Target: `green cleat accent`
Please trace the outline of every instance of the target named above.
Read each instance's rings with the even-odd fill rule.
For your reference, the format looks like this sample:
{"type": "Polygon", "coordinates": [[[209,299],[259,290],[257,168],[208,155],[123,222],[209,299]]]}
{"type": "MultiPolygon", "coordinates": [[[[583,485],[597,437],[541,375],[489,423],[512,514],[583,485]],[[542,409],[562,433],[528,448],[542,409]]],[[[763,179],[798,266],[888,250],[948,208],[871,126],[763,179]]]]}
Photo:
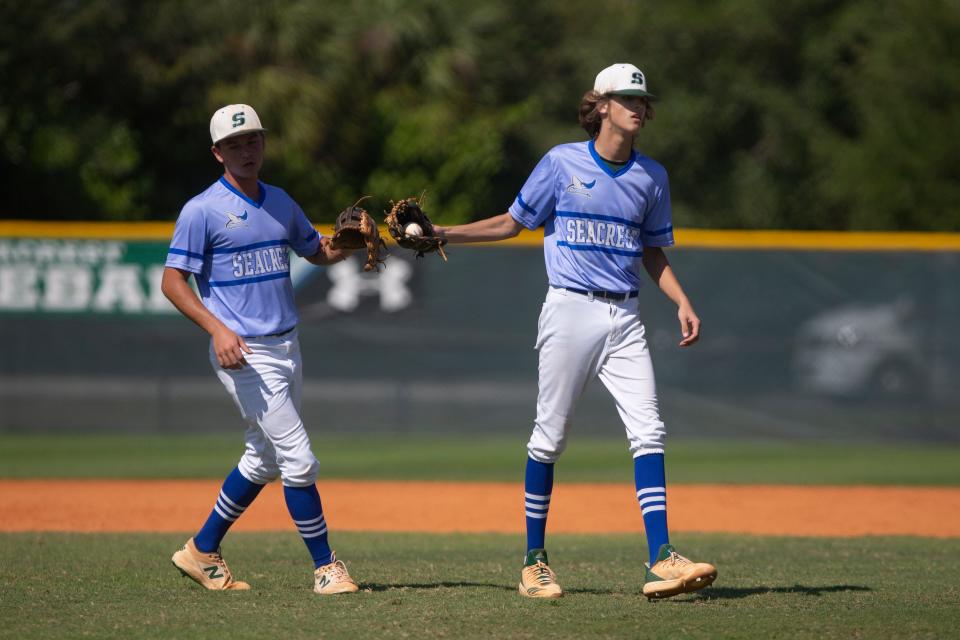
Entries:
{"type": "MultiPolygon", "coordinates": [[[[659,563],[664,560],[668,559],[672,553],[676,553],[675,548],[670,544],[664,544],[660,546],[654,565],[659,563]]],[[[646,571],[645,582],[655,581],[665,579],[652,572],[650,566],[646,564],[646,571]]]]}
{"type": "Polygon", "coordinates": [[[546,551],[542,549],[531,549],[526,555],[523,568],[521,572],[521,579],[518,589],[520,594],[527,597],[551,599],[563,597],[562,589],[556,580],[556,576],[549,566],[546,551]]]}
{"type": "Polygon", "coordinates": [[[677,553],[674,547],[669,544],[664,544],[659,548],[656,560],[653,565],[647,567],[643,589],[643,594],[650,599],[664,598],[701,589],[713,583],[717,576],[717,571],[715,567],[707,563],[695,563],[677,553]]]}
{"type": "Polygon", "coordinates": [[[524,565],[525,567],[534,565],[541,561],[544,565],[549,565],[547,553],[544,549],[533,549],[528,551],[525,557],[524,565]]]}

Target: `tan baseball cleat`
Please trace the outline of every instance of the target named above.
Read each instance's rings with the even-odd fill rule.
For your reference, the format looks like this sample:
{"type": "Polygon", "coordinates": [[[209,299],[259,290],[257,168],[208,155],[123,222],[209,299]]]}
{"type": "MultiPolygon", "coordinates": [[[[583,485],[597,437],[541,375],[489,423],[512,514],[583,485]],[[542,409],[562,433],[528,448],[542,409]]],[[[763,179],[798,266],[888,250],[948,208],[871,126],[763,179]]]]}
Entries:
{"type": "Polygon", "coordinates": [[[518,587],[520,594],[532,598],[559,598],[563,596],[563,591],[557,582],[555,573],[549,568],[547,555],[544,549],[536,549],[528,551],[521,574],[521,581],[518,587]]]}
{"type": "Polygon", "coordinates": [[[218,550],[212,553],[205,553],[197,550],[192,536],[179,551],[174,553],[171,559],[173,563],[181,572],[185,576],[189,577],[204,587],[210,590],[250,590],[249,583],[234,580],[230,571],[218,550]]]}
{"type": "Polygon", "coordinates": [[[647,568],[646,575],[646,581],[643,587],[643,594],[650,599],[658,599],[699,590],[713,583],[717,576],[717,570],[713,565],[706,563],[695,563],[677,553],[672,545],[665,544],[660,547],[656,562],[647,568]]]}
{"type": "Polygon", "coordinates": [[[330,563],[320,567],[315,570],[315,579],[314,592],[323,595],[346,593],[353,593],[358,591],[359,587],[349,574],[343,562],[336,560],[335,554],[332,554],[330,563]]]}

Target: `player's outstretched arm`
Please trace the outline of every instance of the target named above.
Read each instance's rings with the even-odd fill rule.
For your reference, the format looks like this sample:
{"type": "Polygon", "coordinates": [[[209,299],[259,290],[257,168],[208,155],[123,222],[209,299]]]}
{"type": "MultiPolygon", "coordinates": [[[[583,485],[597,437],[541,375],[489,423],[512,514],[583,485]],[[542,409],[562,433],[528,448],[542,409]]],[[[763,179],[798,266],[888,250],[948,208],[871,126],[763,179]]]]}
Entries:
{"type": "Polygon", "coordinates": [[[165,267],[162,278],[161,289],[164,294],[181,313],[209,333],[213,340],[213,345],[219,366],[228,369],[238,369],[247,363],[242,354],[252,352],[243,339],[227,327],[203,305],[188,283],[190,272],[170,267],[165,267]]]}
{"type": "Polygon", "coordinates": [[[492,242],[514,237],[523,229],[522,225],[514,219],[511,213],[507,212],[502,214],[471,223],[446,227],[434,225],[435,235],[451,243],[492,242]]]}
{"type": "Polygon", "coordinates": [[[327,236],[320,239],[319,250],[312,256],[306,256],[305,259],[316,265],[328,265],[343,261],[356,250],[340,248],[338,249],[333,248],[330,240],[327,236]]]}
{"type": "Polygon", "coordinates": [[[673,270],[663,249],[659,247],[644,247],[642,261],[646,270],[651,278],[660,288],[678,307],[678,318],[680,322],[682,339],[678,345],[682,347],[689,346],[699,341],[701,327],[701,323],[673,270]]]}

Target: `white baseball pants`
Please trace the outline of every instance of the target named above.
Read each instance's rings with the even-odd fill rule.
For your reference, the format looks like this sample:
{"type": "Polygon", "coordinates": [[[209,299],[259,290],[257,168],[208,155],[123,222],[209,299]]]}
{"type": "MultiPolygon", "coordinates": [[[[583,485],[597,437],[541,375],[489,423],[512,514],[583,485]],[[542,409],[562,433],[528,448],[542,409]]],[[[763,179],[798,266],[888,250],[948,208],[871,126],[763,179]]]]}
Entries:
{"type": "Polygon", "coordinates": [[[319,465],[311,449],[309,438],[300,415],[302,382],[301,356],[297,334],[296,330],[282,336],[244,339],[254,353],[244,355],[248,364],[237,370],[222,369],[218,364],[211,343],[210,354],[211,363],[218,377],[237,406],[246,424],[245,442],[246,448],[238,467],[243,476],[256,484],[266,484],[280,476],[284,485],[293,487],[308,486],[315,483],[319,465]]]}
{"type": "Polygon", "coordinates": [[[640,318],[637,298],[618,301],[594,298],[550,286],[540,315],[536,347],[539,351],[539,391],[535,424],[528,446],[529,455],[536,461],[554,463],[565,449],[572,416],[587,383],[597,376],[612,395],[624,425],[633,457],[664,452],[665,426],[660,420],[652,362],[645,338],[645,330],[640,318]]]}

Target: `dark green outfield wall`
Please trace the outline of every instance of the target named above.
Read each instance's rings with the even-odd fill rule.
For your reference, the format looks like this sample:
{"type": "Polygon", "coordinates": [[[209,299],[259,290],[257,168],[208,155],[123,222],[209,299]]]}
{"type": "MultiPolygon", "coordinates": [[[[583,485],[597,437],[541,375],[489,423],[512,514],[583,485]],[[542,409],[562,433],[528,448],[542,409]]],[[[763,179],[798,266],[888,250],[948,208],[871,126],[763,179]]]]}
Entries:
{"type": "MultiPolygon", "coordinates": [[[[955,329],[960,323],[960,254],[953,252],[846,252],[674,249],[669,254],[704,323],[703,341],[693,349],[680,349],[675,309],[650,285],[640,295],[657,374],[664,418],[674,436],[960,440],[960,402],[957,397],[960,351],[955,329]]],[[[541,247],[454,247],[446,264],[434,256],[415,263],[395,254],[377,277],[362,273],[357,262],[326,270],[299,264],[295,269],[305,369],[304,414],[311,428],[341,431],[452,431],[526,433],[532,424],[536,393],[535,325],[546,287],[541,247]]],[[[237,413],[211,372],[201,331],[172,311],[155,289],[165,242],[110,242],[0,239],[0,431],[117,429],[155,431],[239,429],[237,413]]],[[[611,401],[598,382],[588,390],[575,420],[577,433],[617,436],[622,430],[611,401]]]]}

